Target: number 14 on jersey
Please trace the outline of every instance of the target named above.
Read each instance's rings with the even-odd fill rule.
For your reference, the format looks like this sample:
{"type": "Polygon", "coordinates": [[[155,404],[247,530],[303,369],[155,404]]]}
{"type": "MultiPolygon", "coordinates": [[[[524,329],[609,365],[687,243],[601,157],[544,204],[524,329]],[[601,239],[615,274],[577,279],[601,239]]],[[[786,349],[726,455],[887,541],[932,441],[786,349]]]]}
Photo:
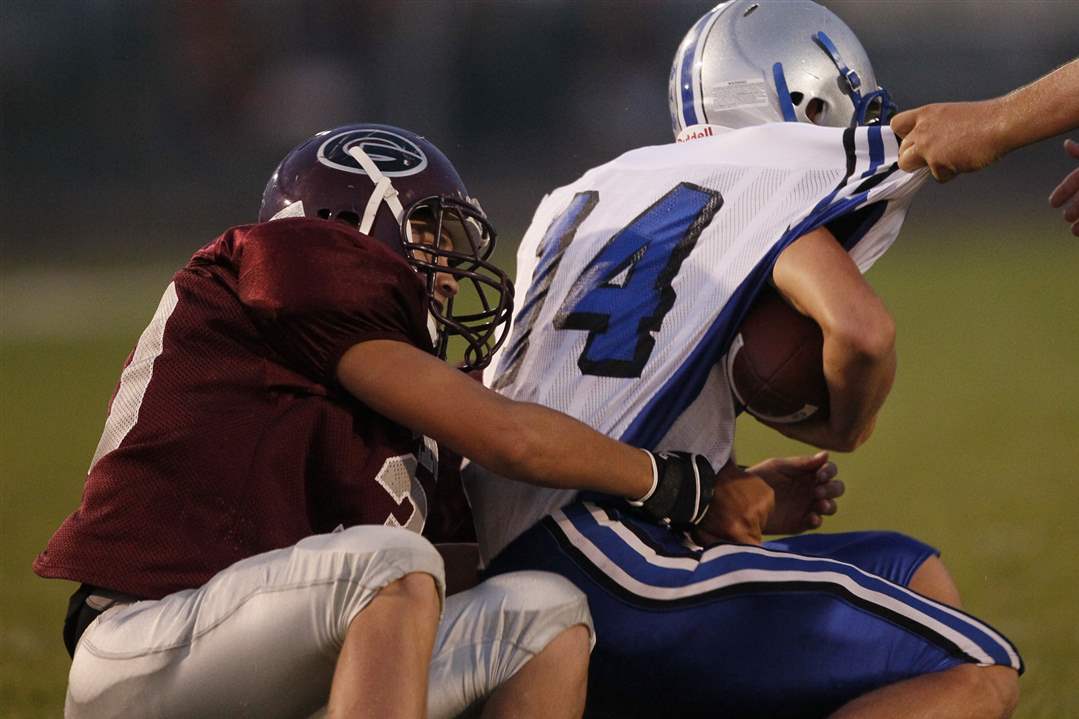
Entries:
{"type": "MultiPolygon", "coordinates": [[[[662,197],[609,240],[579,274],[553,321],[557,330],[589,332],[577,363],[583,374],[612,377],[639,377],[656,344],[652,333],[659,330],[676,297],[672,284],[701,233],[724,203],[720,192],[689,183],[681,183],[662,197]]],[[[514,375],[527,350],[527,341],[562,256],[577,230],[599,202],[598,192],[584,192],[576,194],[564,211],[551,224],[539,248],[540,261],[514,330],[514,337],[499,375],[514,375]]]]}

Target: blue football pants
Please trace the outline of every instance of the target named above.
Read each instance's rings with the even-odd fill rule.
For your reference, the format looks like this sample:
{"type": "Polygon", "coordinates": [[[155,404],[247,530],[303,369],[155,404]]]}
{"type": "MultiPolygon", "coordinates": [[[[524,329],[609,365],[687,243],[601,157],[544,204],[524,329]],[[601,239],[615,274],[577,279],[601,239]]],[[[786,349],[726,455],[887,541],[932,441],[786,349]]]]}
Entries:
{"type": "Polygon", "coordinates": [[[994,629],[967,614],[905,589],[915,571],[936,549],[892,531],[805,535],[755,546],[734,543],[697,548],[683,536],[611,507],[579,500],[550,515],[510,544],[488,567],[489,575],[523,569],[547,570],[567,577],[587,594],[597,636],[590,673],[589,717],[822,717],[863,693],[904,679],[970,662],[1023,667],[1015,648],[994,629]]]}

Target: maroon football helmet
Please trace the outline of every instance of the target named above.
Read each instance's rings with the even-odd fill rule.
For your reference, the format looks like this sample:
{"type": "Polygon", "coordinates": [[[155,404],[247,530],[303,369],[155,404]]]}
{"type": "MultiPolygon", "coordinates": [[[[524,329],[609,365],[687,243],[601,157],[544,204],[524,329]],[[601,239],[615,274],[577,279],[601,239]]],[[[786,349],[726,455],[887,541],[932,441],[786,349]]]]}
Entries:
{"type": "Polygon", "coordinates": [[[258,221],[301,216],[346,222],[397,252],[426,278],[430,313],[437,323],[436,351],[445,360],[452,336],[464,340],[463,369],[483,369],[505,338],[512,310],[513,286],[504,272],[488,260],[495,243],[495,232],[477,201],[468,192],[454,167],[441,151],[425,138],[396,127],[373,124],[352,124],[318,133],[288,153],[271,176],[263,195],[258,221]],[[435,293],[436,274],[452,275],[461,291],[442,302],[435,293]],[[414,228],[424,227],[424,238],[443,238],[433,246],[413,238],[414,228]]]}

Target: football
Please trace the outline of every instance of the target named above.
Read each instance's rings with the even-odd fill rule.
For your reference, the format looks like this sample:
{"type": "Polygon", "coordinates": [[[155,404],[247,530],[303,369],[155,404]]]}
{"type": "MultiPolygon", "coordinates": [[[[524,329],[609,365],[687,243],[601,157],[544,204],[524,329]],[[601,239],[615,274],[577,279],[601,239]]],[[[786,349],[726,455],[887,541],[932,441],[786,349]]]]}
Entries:
{"type": "Polygon", "coordinates": [[[761,294],[744,319],[726,357],[726,372],[737,406],[759,419],[773,423],[794,423],[813,418],[827,418],[829,394],[824,376],[822,359],[823,339],[821,330],[815,322],[793,308],[775,291],[769,288],[761,294]]]}

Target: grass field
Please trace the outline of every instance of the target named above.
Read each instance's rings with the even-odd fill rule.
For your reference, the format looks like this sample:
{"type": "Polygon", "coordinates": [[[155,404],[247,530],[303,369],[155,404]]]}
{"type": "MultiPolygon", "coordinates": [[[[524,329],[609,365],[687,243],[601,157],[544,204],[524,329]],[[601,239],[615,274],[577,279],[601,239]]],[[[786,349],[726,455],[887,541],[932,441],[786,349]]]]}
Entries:
{"type": "MultiPolygon", "coordinates": [[[[1018,718],[1079,716],[1079,525],[1074,514],[1079,496],[1079,246],[1054,224],[1040,232],[963,241],[906,237],[870,275],[899,321],[900,368],[897,383],[872,441],[855,455],[838,459],[849,492],[830,529],[886,528],[906,531],[941,548],[963,592],[967,608],[1009,636],[1021,649],[1028,666],[1018,718]]],[[[77,505],[86,468],[98,438],[107,400],[122,361],[154,307],[169,274],[165,269],[142,268],[108,274],[7,273],[3,277],[0,419],[0,714],[8,718],[60,716],[68,661],[60,640],[60,624],[71,585],[34,578],[29,565],[61,519],[77,505]]],[[[741,459],[799,450],[799,446],[743,421],[737,448],[741,459]]]]}

